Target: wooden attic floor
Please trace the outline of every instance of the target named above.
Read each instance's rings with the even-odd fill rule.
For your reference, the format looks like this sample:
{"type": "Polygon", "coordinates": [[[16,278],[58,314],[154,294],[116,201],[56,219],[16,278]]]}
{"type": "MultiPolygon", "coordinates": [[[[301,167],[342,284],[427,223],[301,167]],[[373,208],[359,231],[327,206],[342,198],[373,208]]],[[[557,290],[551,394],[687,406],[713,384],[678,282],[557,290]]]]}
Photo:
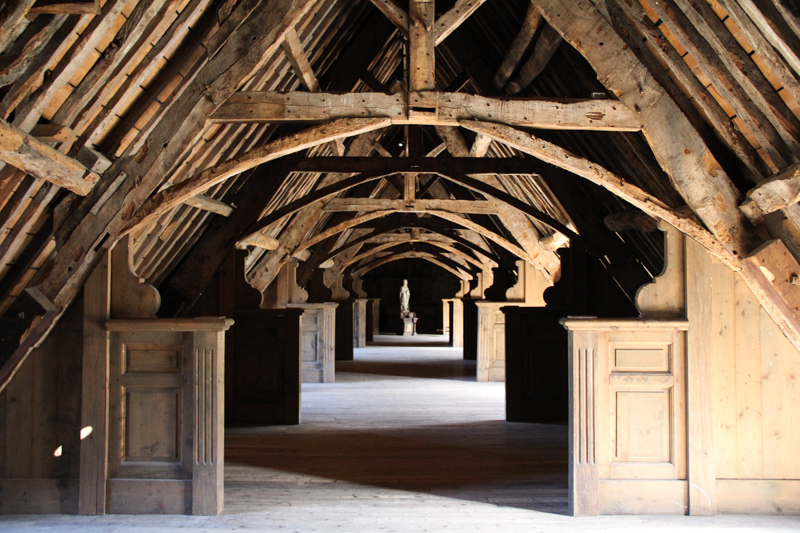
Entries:
{"type": "Polygon", "coordinates": [[[338,364],[336,385],[306,384],[303,388],[303,422],[300,426],[230,430],[226,437],[226,503],[223,517],[144,516],[34,516],[0,517],[0,531],[218,531],[222,530],[388,532],[447,531],[676,531],[681,530],[800,531],[800,517],[763,517],[723,516],[711,518],[637,516],[576,518],[566,516],[566,426],[504,423],[504,384],[475,382],[474,363],[461,360],[461,350],[436,345],[442,337],[417,337],[411,346],[397,346],[398,337],[376,337],[377,345],[356,351],[356,361],[338,364]]]}

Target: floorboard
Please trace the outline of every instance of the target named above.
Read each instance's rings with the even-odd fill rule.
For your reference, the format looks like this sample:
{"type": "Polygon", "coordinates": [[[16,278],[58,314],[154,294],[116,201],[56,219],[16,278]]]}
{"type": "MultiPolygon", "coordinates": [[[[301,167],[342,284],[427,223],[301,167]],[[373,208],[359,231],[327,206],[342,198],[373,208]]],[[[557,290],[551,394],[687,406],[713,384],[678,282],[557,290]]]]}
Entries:
{"type": "Polygon", "coordinates": [[[302,396],[302,425],[292,426],[230,429],[226,434],[225,511],[221,517],[139,516],[85,517],[54,515],[0,517],[0,530],[27,531],[209,531],[236,530],[317,532],[518,531],[677,531],[682,529],[756,531],[799,531],[799,517],[765,517],[723,516],[711,518],[640,516],[575,518],[567,516],[567,426],[505,423],[503,383],[478,383],[475,379],[475,362],[463,361],[460,349],[447,348],[436,336],[405,338],[378,336],[376,344],[356,351],[355,361],[337,363],[336,384],[304,384],[302,396]],[[412,344],[398,346],[398,339],[412,344]]]}

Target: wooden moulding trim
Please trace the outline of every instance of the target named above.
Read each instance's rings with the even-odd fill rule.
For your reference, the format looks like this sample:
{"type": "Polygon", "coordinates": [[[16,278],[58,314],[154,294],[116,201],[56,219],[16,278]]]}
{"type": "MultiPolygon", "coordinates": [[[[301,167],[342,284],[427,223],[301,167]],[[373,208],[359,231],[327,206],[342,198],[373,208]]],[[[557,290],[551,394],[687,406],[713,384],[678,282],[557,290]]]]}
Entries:
{"type": "Polygon", "coordinates": [[[674,329],[685,331],[689,329],[689,321],[684,319],[673,319],[667,320],[651,319],[629,318],[608,320],[610,319],[600,319],[593,317],[567,317],[560,320],[561,325],[570,330],[623,330],[646,329],[674,329]]]}
{"type": "Polygon", "coordinates": [[[108,331],[183,331],[187,332],[196,331],[225,331],[231,327],[234,323],[234,319],[221,317],[209,317],[205,318],[185,319],[133,319],[127,320],[121,319],[105,321],[105,326],[108,331]]]}

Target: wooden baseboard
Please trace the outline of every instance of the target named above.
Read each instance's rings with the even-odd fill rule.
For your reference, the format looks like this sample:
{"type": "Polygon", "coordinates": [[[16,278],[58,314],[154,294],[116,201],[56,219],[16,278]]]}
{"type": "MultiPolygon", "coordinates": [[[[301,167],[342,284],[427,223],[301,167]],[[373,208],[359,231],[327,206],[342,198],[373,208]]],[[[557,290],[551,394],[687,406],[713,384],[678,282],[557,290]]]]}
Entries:
{"type": "Polygon", "coordinates": [[[672,514],[683,515],[687,513],[688,507],[688,486],[686,480],[600,480],[598,490],[598,510],[600,515],[645,514],[672,514]]]}
{"type": "Polygon", "coordinates": [[[47,478],[45,479],[0,479],[0,514],[78,514],[78,479],[53,479],[47,478]]]}
{"type": "Polygon", "coordinates": [[[746,480],[718,479],[716,483],[717,491],[717,509],[719,514],[775,514],[800,515],[800,480],[746,480]]]}

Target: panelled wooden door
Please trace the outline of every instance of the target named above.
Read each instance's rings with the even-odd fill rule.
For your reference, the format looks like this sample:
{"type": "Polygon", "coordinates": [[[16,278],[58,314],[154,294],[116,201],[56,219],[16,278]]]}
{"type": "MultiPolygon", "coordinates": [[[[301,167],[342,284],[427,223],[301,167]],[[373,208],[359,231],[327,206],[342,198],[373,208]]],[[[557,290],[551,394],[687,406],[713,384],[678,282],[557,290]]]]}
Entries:
{"type": "Polygon", "coordinates": [[[152,332],[124,331],[114,333],[111,338],[109,410],[110,414],[109,435],[108,507],[109,513],[158,513],[183,514],[191,512],[193,467],[192,448],[193,420],[186,420],[194,410],[194,400],[189,380],[184,377],[191,372],[192,333],[162,331],[152,332]]]}

